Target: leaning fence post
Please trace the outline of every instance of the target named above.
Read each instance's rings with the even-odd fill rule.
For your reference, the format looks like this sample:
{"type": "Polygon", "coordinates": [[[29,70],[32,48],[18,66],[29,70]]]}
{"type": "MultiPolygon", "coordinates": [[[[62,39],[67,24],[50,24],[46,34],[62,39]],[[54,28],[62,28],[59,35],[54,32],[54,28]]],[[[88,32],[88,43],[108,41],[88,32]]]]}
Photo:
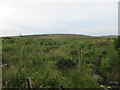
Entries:
{"type": "Polygon", "coordinates": [[[30,78],[27,78],[28,88],[31,90],[32,90],[32,86],[30,78]]]}
{"type": "Polygon", "coordinates": [[[64,90],[64,86],[62,84],[60,87],[60,90],[64,90]]]}

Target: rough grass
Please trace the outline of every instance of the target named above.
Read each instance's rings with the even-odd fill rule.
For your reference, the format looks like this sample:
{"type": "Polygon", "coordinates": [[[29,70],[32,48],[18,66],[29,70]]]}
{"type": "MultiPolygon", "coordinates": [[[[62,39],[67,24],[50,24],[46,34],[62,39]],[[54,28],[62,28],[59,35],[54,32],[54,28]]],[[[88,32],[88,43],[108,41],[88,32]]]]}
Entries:
{"type": "MultiPolygon", "coordinates": [[[[2,38],[3,44],[2,42],[3,48],[2,47],[3,55],[2,53],[3,67],[3,86],[4,88],[13,87],[18,87],[27,88],[26,79],[28,77],[30,77],[32,82],[33,87],[38,88],[58,88],[62,85],[67,88],[100,88],[100,84],[104,82],[105,83],[107,84],[111,81],[117,81],[117,74],[116,69],[117,69],[116,65],[118,58],[117,59],[118,55],[117,52],[114,47],[115,47],[114,42],[114,36],[113,38],[105,37],[94,37],[82,35],[59,35],[55,34],[57,35],[36,35],[28,36],[16,37],[12,37],[2,38]],[[64,67],[67,65],[67,70],[59,70],[61,69],[57,67],[58,62],[62,58],[76,62],[76,64],[69,68],[69,63],[65,62],[64,67]],[[79,48],[83,50],[82,64],[83,70],[79,75],[78,70],[78,52],[79,48]],[[105,54],[102,52],[104,51],[108,52],[105,54]]],[[[64,63],[62,59],[60,63],[64,63]]]]}

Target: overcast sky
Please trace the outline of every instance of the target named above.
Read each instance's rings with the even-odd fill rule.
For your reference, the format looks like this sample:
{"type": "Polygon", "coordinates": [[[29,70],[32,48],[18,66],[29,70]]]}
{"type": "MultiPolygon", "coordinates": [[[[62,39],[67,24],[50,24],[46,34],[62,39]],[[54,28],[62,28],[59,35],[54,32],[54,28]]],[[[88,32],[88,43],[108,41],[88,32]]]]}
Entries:
{"type": "Polygon", "coordinates": [[[118,33],[118,3],[116,2],[70,2],[40,2],[37,0],[1,0],[0,3],[0,32],[1,32],[0,36],[4,36],[26,34],[48,34],[63,33],[76,34],[95,35],[93,36],[102,35],[117,35],[118,33]]]}

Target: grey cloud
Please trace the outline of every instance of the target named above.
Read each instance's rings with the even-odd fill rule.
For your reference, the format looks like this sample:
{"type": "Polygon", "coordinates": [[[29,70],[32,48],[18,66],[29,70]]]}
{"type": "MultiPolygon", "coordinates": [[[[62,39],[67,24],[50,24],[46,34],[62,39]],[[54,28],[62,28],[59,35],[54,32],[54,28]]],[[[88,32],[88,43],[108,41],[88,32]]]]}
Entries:
{"type": "Polygon", "coordinates": [[[59,32],[68,33],[83,33],[92,35],[105,34],[117,34],[117,29],[112,27],[117,27],[117,16],[118,18],[117,9],[117,3],[37,3],[25,2],[23,1],[18,3],[18,2],[13,1],[13,3],[8,4],[1,6],[3,8],[2,13],[3,11],[3,14],[0,19],[1,20],[0,22],[2,25],[0,28],[2,31],[2,35],[17,35],[20,33],[26,34],[39,33],[55,33],[59,32]],[[89,25],[89,23],[93,23],[93,26],[96,22],[97,23],[101,24],[101,27],[97,27],[91,26],[92,24],[89,25]],[[79,23],[83,23],[84,24],[83,26],[85,27],[80,27],[79,23]],[[107,22],[108,24],[109,25],[105,26],[107,22]],[[105,27],[110,27],[108,28],[105,27]],[[4,11],[5,9],[5,13],[4,11]]]}

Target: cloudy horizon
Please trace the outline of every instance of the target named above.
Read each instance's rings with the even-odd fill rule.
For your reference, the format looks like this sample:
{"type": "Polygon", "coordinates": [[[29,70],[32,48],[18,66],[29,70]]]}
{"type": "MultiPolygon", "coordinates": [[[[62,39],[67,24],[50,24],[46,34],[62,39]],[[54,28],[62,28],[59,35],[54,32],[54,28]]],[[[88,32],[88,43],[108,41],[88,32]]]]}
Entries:
{"type": "Polygon", "coordinates": [[[2,32],[0,36],[11,36],[31,34],[63,34],[82,34],[94,36],[116,35],[118,35],[118,3],[116,2],[70,2],[62,2],[58,3],[54,2],[50,3],[43,2],[45,3],[37,2],[19,2],[12,1],[14,2],[3,3],[0,5],[0,9],[2,12],[0,20],[0,26],[1,32],[2,32]]]}

